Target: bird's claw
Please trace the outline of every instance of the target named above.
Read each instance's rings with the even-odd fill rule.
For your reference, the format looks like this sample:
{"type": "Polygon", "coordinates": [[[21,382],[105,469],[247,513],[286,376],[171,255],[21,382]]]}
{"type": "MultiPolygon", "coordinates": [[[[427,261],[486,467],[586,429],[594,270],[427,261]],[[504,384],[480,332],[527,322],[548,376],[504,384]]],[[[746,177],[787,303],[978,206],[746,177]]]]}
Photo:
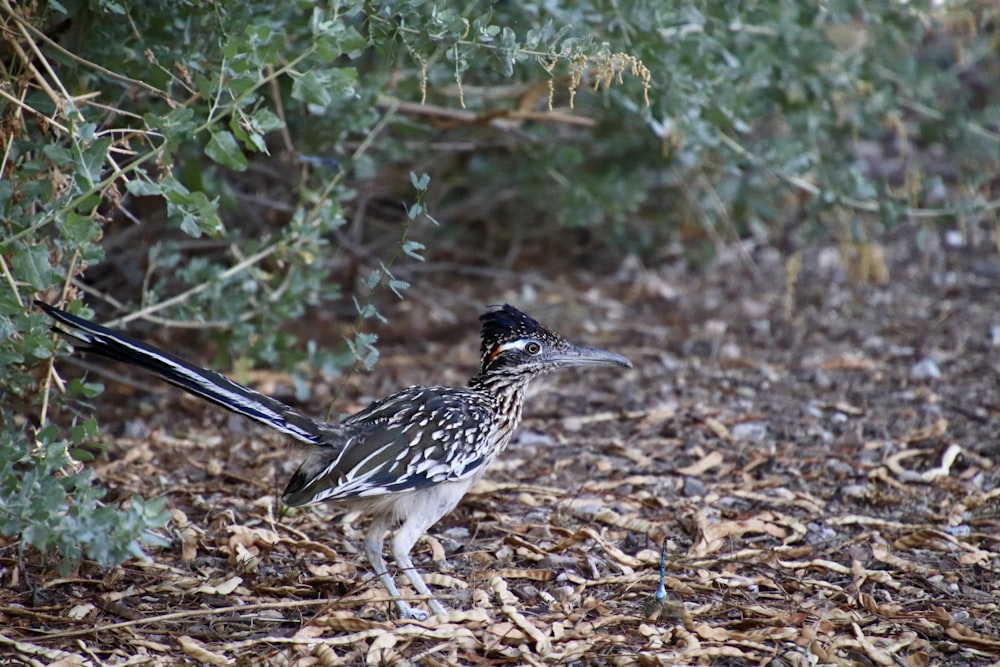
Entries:
{"type": "Polygon", "coordinates": [[[420,621],[424,621],[428,619],[430,615],[429,612],[416,608],[404,603],[399,605],[399,609],[400,617],[404,619],[420,621]]]}

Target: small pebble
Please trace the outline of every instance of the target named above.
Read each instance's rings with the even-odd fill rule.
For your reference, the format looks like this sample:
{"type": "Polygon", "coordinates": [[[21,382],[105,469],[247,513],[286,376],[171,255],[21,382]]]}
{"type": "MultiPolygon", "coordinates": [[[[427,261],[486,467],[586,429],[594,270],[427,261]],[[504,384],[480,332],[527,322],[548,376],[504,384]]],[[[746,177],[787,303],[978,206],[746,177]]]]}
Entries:
{"type": "Polygon", "coordinates": [[[534,445],[540,445],[544,446],[554,444],[554,439],[548,434],[541,432],[529,430],[522,430],[517,436],[517,443],[523,446],[534,445]]]}
{"type": "Polygon", "coordinates": [[[869,486],[862,484],[849,484],[841,487],[841,491],[844,497],[854,500],[863,500],[867,498],[869,494],[869,486]]]}
{"type": "Polygon", "coordinates": [[[911,380],[918,381],[922,381],[938,379],[942,376],[941,371],[937,363],[929,357],[925,357],[911,367],[909,375],[911,380]]]}
{"type": "Polygon", "coordinates": [[[539,597],[539,589],[531,584],[526,584],[520,587],[514,589],[517,592],[523,600],[531,600],[539,597]]]}
{"type": "Polygon", "coordinates": [[[684,478],[683,493],[686,497],[703,497],[707,492],[706,486],[699,480],[697,478],[688,476],[684,478]]]}
{"type": "Polygon", "coordinates": [[[836,530],[816,522],[810,522],[807,524],[808,534],[812,541],[827,541],[835,538],[838,534],[836,530]]]}
{"type": "Polygon", "coordinates": [[[564,586],[556,587],[554,594],[557,599],[562,602],[570,602],[576,599],[575,588],[569,584],[564,586]]]}
{"type": "Polygon", "coordinates": [[[124,423],[122,431],[122,436],[126,438],[135,439],[144,439],[149,436],[150,431],[148,425],[145,420],[139,419],[129,419],[124,423]]]}
{"type": "Polygon", "coordinates": [[[816,369],[812,374],[811,381],[820,389],[830,389],[833,385],[833,381],[829,374],[821,369],[816,369]]]}
{"type": "Polygon", "coordinates": [[[955,248],[961,247],[965,245],[965,236],[960,230],[949,230],[944,233],[944,240],[946,245],[955,248]]]}
{"type": "Polygon", "coordinates": [[[828,471],[839,477],[846,477],[851,476],[854,472],[854,468],[849,464],[843,461],[836,459],[828,459],[825,465],[828,471]]]}
{"type": "Polygon", "coordinates": [[[457,541],[469,541],[471,538],[470,530],[464,526],[456,526],[445,529],[441,534],[446,538],[457,541]]]}
{"type": "Polygon", "coordinates": [[[749,421],[735,424],[730,430],[733,437],[739,440],[753,442],[761,442],[768,436],[768,426],[766,422],[760,421],[749,421]]]}
{"type": "Polygon", "coordinates": [[[742,352],[740,347],[734,343],[726,343],[721,345],[718,352],[718,356],[723,359],[733,360],[742,358],[742,352]]]}

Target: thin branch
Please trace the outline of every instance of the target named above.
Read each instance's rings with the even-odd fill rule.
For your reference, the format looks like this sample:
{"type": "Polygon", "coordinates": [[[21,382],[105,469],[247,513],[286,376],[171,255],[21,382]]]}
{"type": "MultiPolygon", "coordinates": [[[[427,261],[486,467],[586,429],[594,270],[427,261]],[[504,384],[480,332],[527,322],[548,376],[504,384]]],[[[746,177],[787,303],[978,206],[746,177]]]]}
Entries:
{"type": "MultiPolygon", "coordinates": [[[[42,396],[42,403],[39,416],[39,423],[43,425],[46,424],[49,404],[49,398],[53,381],[55,382],[60,391],[64,392],[65,388],[64,383],[55,368],[55,355],[51,355],[48,359],[45,376],[41,392],[42,396]]],[[[77,265],[80,259],[80,253],[78,250],[73,253],[66,275],[66,279],[61,290],[61,299],[65,299],[67,293],[74,273],[77,265]]],[[[74,461],[73,457],[69,456],[67,451],[67,461],[74,461]]],[[[68,441],[65,447],[69,447],[68,441]]]]}
{"type": "MultiPolygon", "coordinates": [[[[197,329],[201,330],[229,328],[233,325],[234,320],[221,320],[201,321],[179,320],[168,318],[163,318],[149,314],[142,318],[149,322],[166,327],[185,329],[197,329]]],[[[120,310],[127,310],[126,305],[110,295],[74,278],[72,282],[73,286],[87,294],[103,301],[120,310]]],[[[235,321],[244,322],[253,318],[254,313],[249,311],[236,318],[235,321]]]]}
{"type": "Polygon", "coordinates": [[[513,121],[530,120],[561,123],[585,127],[595,127],[597,123],[594,119],[559,111],[538,111],[514,109],[506,109],[484,114],[452,108],[402,101],[389,97],[381,97],[378,102],[380,108],[397,108],[401,113],[439,118],[467,124],[482,124],[505,120],[513,121]]]}
{"type": "MultiPolygon", "coordinates": [[[[241,605],[206,609],[196,609],[175,612],[77,630],[68,632],[62,631],[47,632],[41,631],[42,635],[35,640],[58,639],[77,636],[83,636],[154,623],[198,618],[233,613],[244,614],[252,612],[274,609],[294,609],[327,605],[335,607],[358,603],[353,600],[340,601],[324,599],[290,601],[241,605]]],[[[386,598],[387,602],[392,599],[386,598]]]]}
{"type": "Polygon", "coordinates": [[[286,149],[291,155],[296,153],[293,140],[290,133],[287,120],[280,87],[277,78],[273,76],[273,66],[269,64],[267,72],[271,75],[269,86],[275,114],[281,122],[280,133],[286,149]]]}
{"type": "Polygon", "coordinates": [[[119,73],[113,72],[66,49],[61,45],[30,24],[24,21],[10,6],[7,0],[0,0],[0,6],[22,29],[27,31],[45,43],[49,47],[60,54],[80,64],[90,68],[114,80],[120,81],[147,91],[172,102],[171,97],[164,91],[142,81],[130,78],[119,73]]]}
{"type": "Polygon", "coordinates": [[[68,134],[69,130],[68,128],[52,118],[28,105],[21,100],[12,96],[0,86],[0,97],[6,99],[16,106],[42,118],[51,126],[63,133],[68,134]]]}
{"type": "Polygon", "coordinates": [[[270,246],[250,256],[226,270],[219,276],[217,280],[200,283],[177,295],[128,314],[107,323],[108,326],[119,326],[136,319],[145,318],[150,314],[180,303],[208,289],[218,283],[225,281],[249,267],[276,253],[280,248],[295,245],[282,242],[276,242],[270,246]]]}
{"type": "MultiPolygon", "coordinates": [[[[47,74],[58,88],[64,102],[73,100],[47,59],[29,33],[28,24],[16,16],[15,20],[24,37],[38,61],[42,64],[47,74]]],[[[56,93],[48,85],[30,61],[24,60],[36,75],[40,83],[49,95],[56,93]]],[[[82,112],[73,104],[72,112],[79,122],[83,120],[82,112]]],[[[66,108],[59,106],[59,100],[53,99],[57,106],[65,112],[66,108]]],[[[23,52],[18,48],[16,40],[12,42],[23,57],[23,52]]],[[[6,6],[6,0],[3,1],[6,6]]]]}
{"type": "Polygon", "coordinates": [[[19,306],[23,307],[24,305],[21,299],[17,284],[10,270],[4,255],[0,254],[0,270],[11,288],[11,293],[18,302],[19,306]]]}
{"type": "MultiPolygon", "coordinates": [[[[55,90],[51,88],[45,78],[21,47],[20,43],[15,38],[7,41],[18,56],[26,68],[32,75],[40,87],[50,99],[54,105],[58,113],[63,108],[63,104],[55,90]]],[[[7,5],[6,0],[0,0],[0,4],[7,5]]]]}

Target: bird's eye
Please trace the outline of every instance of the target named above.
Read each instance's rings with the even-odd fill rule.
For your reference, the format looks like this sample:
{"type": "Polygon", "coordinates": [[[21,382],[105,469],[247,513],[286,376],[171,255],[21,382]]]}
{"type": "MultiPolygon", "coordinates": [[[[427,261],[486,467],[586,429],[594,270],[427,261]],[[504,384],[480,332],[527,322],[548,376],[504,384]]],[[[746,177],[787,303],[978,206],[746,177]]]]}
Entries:
{"type": "Polygon", "coordinates": [[[535,342],[530,342],[525,345],[525,350],[528,354],[535,355],[539,354],[541,351],[541,347],[539,343],[535,342]]]}

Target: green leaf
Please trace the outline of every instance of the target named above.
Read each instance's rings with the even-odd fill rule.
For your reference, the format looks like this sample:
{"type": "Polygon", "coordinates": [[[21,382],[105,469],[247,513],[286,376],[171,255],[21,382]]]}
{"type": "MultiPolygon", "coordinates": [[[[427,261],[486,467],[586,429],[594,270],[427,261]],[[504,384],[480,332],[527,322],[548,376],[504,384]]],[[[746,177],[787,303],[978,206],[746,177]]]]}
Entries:
{"type": "Polygon", "coordinates": [[[96,123],[90,122],[88,123],[82,123],[76,127],[76,135],[79,140],[86,142],[92,142],[98,127],[96,123]]]}
{"type": "Polygon", "coordinates": [[[265,153],[269,153],[264,136],[268,133],[284,127],[284,123],[270,110],[264,107],[255,110],[248,118],[243,117],[244,125],[235,116],[230,123],[230,128],[235,136],[246,144],[250,149],[265,153]]]}
{"type": "Polygon", "coordinates": [[[44,246],[39,245],[20,249],[16,251],[11,261],[16,279],[26,281],[36,290],[40,291],[50,287],[54,279],[50,263],[48,249],[44,246]]]}
{"type": "Polygon", "coordinates": [[[410,287],[410,283],[406,281],[398,279],[391,279],[388,284],[390,289],[398,298],[403,299],[403,291],[410,287]]]}
{"type": "Polygon", "coordinates": [[[79,378],[73,378],[67,385],[67,393],[74,396],[81,396],[85,398],[93,398],[103,392],[104,388],[103,384],[92,382],[85,382],[79,378]]]}
{"type": "Polygon", "coordinates": [[[127,14],[125,7],[120,3],[113,0],[99,0],[99,8],[103,11],[124,16],[127,14]]]}
{"type": "Polygon", "coordinates": [[[181,217],[180,228],[184,233],[194,238],[198,238],[203,234],[197,218],[194,216],[184,212],[181,217]]]}
{"type": "Polygon", "coordinates": [[[93,453],[85,449],[79,448],[70,448],[69,451],[70,456],[75,460],[81,462],[89,462],[95,460],[93,453]]]}
{"type": "Polygon", "coordinates": [[[52,357],[53,351],[51,344],[48,340],[39,340],[36,344],[32,345],[32,341],[26,340],[23,347],[30,355],[36,359],[42,360],[47,359],[52,357]]]}
{"type": "Polygon", "coordinates": [[[162,194],[162,187],[160,183],[149,180],[146,178],[136,178],[128,181],[126,185],[127,192],[139,197],[146,196],[153,196],[162,194]]]}
{"type": "Polygon", "coordinates": [[[112,141],[110,137],[106,137],[93,142],[82,148],[76,170],[78,175],[86,181],[91,187],[101,181],[103,170],[112,141]]]}
{"type": "Polygon", "coordinates": [[[402,245],[403,252],[408,256],[419,261],[424,261],[425,258],[418,251],[425,249],[425,245],[419,242],[411,240],[407,240],[402,245]]]}
{"type": "Polygon", "coordinates": [[[45,524],[35,523],[25,526],[21,534],[23,539],[26,543],[34,546],[43,552],[48,551],[51,542],[54,536],[51,528],[45,524]]]}
{"type": "Polygon", "coordinates": [[[349,348],[357,360],[364,366],[366,370],[371,370],[374,366],[378,359],[379,353],[375,345],[378,339],[377,335],[372,333],[357,332],[354,337],[346,340],[349,348]]]}
{"type": "Polygon", "coordinates": [[[498,54],[502,67],[502,72],[505,77],[509,77],[513,76],[515,63],[517,58],[518,45],[514,31],[505,26],[502,31],[501,43],[501,47],[498,54]]]}
{"type": "Polygon", "coordinates": [[[217,131],[212,133],[212,136],[205,148],[205,153],[214,161],[236,171],[244,171],[248,165],[247,160],[234,136],[228,131],[217,131]]]}
{"type": "Polygon", "coordinates": [[[359,316],[365,319],[369,319],[378,315],[377,311],[374,305],[375,304],[367,303],[363,305],[358,301],[356,297],[352,297],[356,311],[358,312],[359,316]]]}
{"type": "Polygon", "coordinates": [[[264,134],[284,128],[285,124],[280,118],[269,109],[265,107],[260,107],[251,113],[251,119],[255,129],[264,134]]]}
{"type": "Polygon", "coordinates": [[[157,128],[166,134],[187,135],[191,133],[195,127],[195,113],[193,108],[189,106],[181,106],[172,110],[164,116],[159,116],[152,114],[146,114],[143,119],[150,127],[157,128]]]}
{"type": "Polygon", "coordinates": [[[427,173],[422,174],[418,177],[414,172],[410,172],[410,179],[412,184],[415,189],[422,192],[426,190],[430,181],[430,177],[427,173]]]}
{"type": "Polygon", "coordinates": [[[293,98],[309,104],[313,104],[322,107],[326,107],[333,101],[328,86],[328,82],[315,71],[309,71],[296,78],[293,84],[292,93],[293,98]]]}
{"type": "Polygon", "coordinates": [[[71,243],[78,246],[86,244],[97,240],[101,233],[100,227],[90,215],[82,215],[72,211],[69,211],[60,226],[64,238],[71,243]]]}
{"type": "Polygon", "coordinates": [[[46,156],[51,162],[58,166],[73,163],[73,156],[70,150],[63,146],[58,144],[46,144],[42,149],[42,154],[46,156]]]}
{"type": "Polygon", "coordinates": [[[369,45],[369,40],[358,32],[353,26],[349,26],[342,30],[338,37],[338,43],[340,48],[350,59],[358,58],[369,45]]]}

